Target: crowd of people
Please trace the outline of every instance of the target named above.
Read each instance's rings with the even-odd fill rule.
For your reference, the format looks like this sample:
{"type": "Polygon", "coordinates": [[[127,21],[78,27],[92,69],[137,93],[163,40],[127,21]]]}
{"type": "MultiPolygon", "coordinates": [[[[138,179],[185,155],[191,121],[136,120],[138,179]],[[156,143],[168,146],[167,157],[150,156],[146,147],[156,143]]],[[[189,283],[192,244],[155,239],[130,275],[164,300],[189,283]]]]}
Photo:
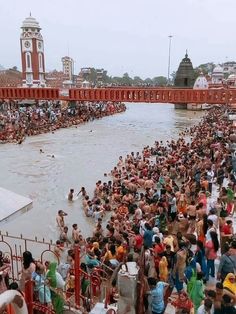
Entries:
{"type": "MultiPolygon", "coordinates": [[[[215,108],[210,110],[201,123],[182,133],[177,141],[158,142],[152,147],[147,146],[143,149],[142,154],[133,152],[124,158],[120,156],[116,167],[111,171],[109,180],[98,181],[91,199],[83,186],[80,192],[83,198],[82,204],[85,215],[94,219],[95,225],[92,237],[85,240],[79,232],[77,224],[72,226],[72,239],[77,241],[86,253],[86,266],[92,268],[104,263],[113,269],[126,260],[139,262],[140,252],[144,249],[145,259],[146,289],[147,295],[143,298],[146,311],[151,306],[152,312],[160,314],[165,310],[164,293],[167,289],[177,291],[170,300],[177,313],[234,313],[236,302],[236,283],[235,279],[236,259],[236,239],[234,239],[233,218],[235,202],[236,182],[234,163],[234,155],[231,149],[234,131],[234,126],[225,113],[227,108],[215,108]],[[162,293],[163,302],[159,302],[162,293]],[[74,232],[78,235],[75,240],[74,232]],[[149,292],[152,297],[148,297],[149,292]]],[[[68,237],[68,228],[62,219],[59,243],[70,241],[68,237]]],[[[75,190],[71,189],[68,195],[68,200],[73,202],[75,190]]],[[[65,214],[61,210],[59,216],[65,214]]]]}
{"type": "Polygon", "coordinates": [[[125,111],[125,105],[121,103],[102,102],[96,103],[86,103],[64,104],[60,102],[47,101],[43,103],[39,102],[32,105],[26,105],[15,101],[5,102],[0,100],[0,143],[13,142],[21,144],[27,135],[28,136],[37,135],[43,133],[53,132],[58,129],[68,127],[79,124],[106,116],[125,111]]]}
{"type": "MultiPolygon", "coordinates": [[[[63,305],[63,299],[56,293],[56,298],[60,297],[61,302],[55,302],[55,295],[50,285],[48,291],[49,298],[45,301],[45,293],[40,297],[40,286],[37,286],[37,276],[55,284],[57,271],[64,283],[66,293],[73,293],[75,288],[74,273],[74,245],[78,245],[85,256],[81,267],[83,271],[81,286],[83,296],[89,297],[89,277],[85,274],[105,266],[112,270],[125,262],[136,261],[145,273],[142,282],[144,294],[140,296],[143,302],[143,313],[162,314],[169,305],[177,314],[225,314],[236,313],[236,239],[234,235],[233,219],[236,197],[235,155],[232,151],[232,144],[235,140],[233,123],[227,117],[227,107],[214,107],[205,115],[200,123],[180,134],[179,139],[165,142],[158,141],[152,146],[146,146],[141,153],[132,152],[124,157],[120,156],[117,164],[104,179],[97,182],[91,198],[83,186],[80,192],[84,214],[94,220],[94,228],[92,236],[85,239],[79,229],[79,225],[75,223],[70,227],[66,224],[66,213],[60,209],[56,218],[58,229],[58,240],[55,247],[55,253],[60,261],[66,250],[66,262],[44,265],[33,262],[32,255],[27,263],[23,263],[29,273],[29,277],[36,279],[36,288],[39,292],[39,301],[54,307],[59,314],[61,307],[57,309],[55,304],[63,305]]],[[[114,278],[110,292],[110,303],[115,303],[119,297],[117,283],[114,278]]],[[[68,194],[69,203],[75,199],[73,187],[68,194]]],[[[40,284],[44,285],[44,281],[40,279],[40,284]]]]}

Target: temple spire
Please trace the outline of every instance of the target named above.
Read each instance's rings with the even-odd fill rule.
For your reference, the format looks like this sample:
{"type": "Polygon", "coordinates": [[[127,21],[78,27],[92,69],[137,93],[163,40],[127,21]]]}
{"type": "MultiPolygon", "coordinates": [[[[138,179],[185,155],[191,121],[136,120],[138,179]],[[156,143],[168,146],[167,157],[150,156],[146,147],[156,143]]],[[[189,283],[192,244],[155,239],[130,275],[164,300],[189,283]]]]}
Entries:
{"type": "Polygon", "coordinates": [[[194,72],[193,66],[191,61],[189,57],[188,56],[188,52],[186,49],[186,53],[185,56],[182,60],[179,65],[179,67],[176,73],[175,81],[174,85],[178,87],[193,87],[194,81],[195,81],[194,72]]]}

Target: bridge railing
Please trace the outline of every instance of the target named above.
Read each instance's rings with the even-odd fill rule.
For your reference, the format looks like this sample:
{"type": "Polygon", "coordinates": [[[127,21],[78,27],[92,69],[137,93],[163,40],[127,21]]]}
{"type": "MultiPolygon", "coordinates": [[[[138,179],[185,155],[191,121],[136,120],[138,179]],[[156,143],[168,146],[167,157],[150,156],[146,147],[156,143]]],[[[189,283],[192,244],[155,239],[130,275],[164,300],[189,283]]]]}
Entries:
{"type": "Polygon", "coordinates": [[[99,89],[69,89],[69,96],[70,100],[87,101],[106,101],[129,102],[139,102],[162,103],[197,103],[222,104],[236,101],[236,90],[222,89],[195,90],[191,89],[183,89],[171,88],[167,89],[161,88],[103,88],[99,89]]]}
{"type": "Polygon", "coordinates": [[[54,99],[59,99],[59,89],[51,88],[9,88],[5,87],[7,88],[0,88],[0,99],[30,99],[39,100],[43,99],[47,100],[54,99]]]}
{"type": "Polygon", "coordinates": [[[9,99],[20,100],[24,99],[43,100],[56,100],[79,101],[83,102],[86,101],[100,101],[123,102],[136,102],[159,103],[194,103],[201,104],[205,103],[210,104],[223,104],[236,103],[236,89],[234,88],[203,89],[171,88],[138,88],[132,87],[100,88],[92,88],[70,89],[68,90],[68,94],[62,94],[59,89],[51,88],[12,88],[0,88],[0,99],[9,99]]]}

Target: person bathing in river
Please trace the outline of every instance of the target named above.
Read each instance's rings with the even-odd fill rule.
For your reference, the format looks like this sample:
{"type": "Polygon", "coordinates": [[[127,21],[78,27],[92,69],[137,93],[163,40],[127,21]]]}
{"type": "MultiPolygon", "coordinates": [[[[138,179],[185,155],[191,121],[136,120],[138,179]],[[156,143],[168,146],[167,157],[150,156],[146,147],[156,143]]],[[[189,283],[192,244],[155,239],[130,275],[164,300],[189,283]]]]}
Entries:
{"type": "Polygon", "coordinates": [[[74,189],[70,189],[70,191],[68,195],[68,201],[73,201],[74,199],[73,200],[74,196],[74,189]]]}
{"type": "Polygon", "coordinates": [[[85,187],[81,187],[81,189],[77,195],[78,197],[81,192],[82,197],[86,197],[87,193],[85,187]]]}
{"type": "Polygon", "coordinates": [[[58,214],[56,218],[57,226],[58,227],[60,232],[62,232],[65,225],[64,216],[67,216],[67,212],[66,214],[63,210],[60,210],[59,209],[58,214]]]}
{"type": "Polygon", "coordinates": [[[77,242],[75,241],[79,241],[79,237],[81,232],[78,228],[78,226],[76,223],[72,225],[72,238],[75,243],[77,242]]]}
{"type": "Polygon", "coordinates": [[[71,242],[68,237],[68,228],[66,225],[63,229],[63,230],[60,235],[60,239],[61,243],[64,243],[71,244],[71,242]]]}

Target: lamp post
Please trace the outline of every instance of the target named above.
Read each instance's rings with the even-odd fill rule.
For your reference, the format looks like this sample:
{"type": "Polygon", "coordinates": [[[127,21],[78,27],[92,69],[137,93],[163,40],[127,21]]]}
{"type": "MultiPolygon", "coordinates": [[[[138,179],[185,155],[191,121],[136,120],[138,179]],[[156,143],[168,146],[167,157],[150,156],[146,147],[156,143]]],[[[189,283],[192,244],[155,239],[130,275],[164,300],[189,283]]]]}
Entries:
{"type": "Polygon", "coordinates": [[[76,65],[76,61],[72,59],[72,85],[75,86],[76,84],[75,77],[76,69],[75,71],[76,65]]]}
{"type": "Polygon", "coordinates": [[[170,81],[170,66],[171,52],[171,45],[172,37],[174,36],[170,35],[168,36],[169,38],[169,47],[168,62],[168,72],[167,81],[167,85],[169,85],[170,81]]]}

